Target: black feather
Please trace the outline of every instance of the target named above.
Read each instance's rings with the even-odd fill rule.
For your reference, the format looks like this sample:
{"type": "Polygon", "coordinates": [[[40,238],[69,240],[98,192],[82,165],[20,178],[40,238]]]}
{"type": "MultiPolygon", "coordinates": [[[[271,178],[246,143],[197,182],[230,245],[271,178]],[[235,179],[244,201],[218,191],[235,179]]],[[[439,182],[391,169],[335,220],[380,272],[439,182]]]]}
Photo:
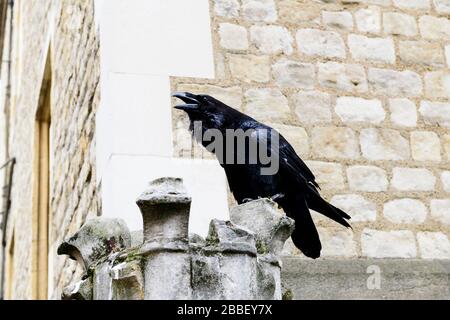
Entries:
{"type": "MultiPolygon", "coordinates": [[[[202,121],[202,130],[213,129],[219,130],[226,139],[226,129],[253,130],[248,142],[266,143],[268,152],[279,164],[279,170],[272,175],[263,175],[260,170],[267,165],[260,162],[253,164],[238,164],[220,163],[226,173],[230,189],[239,204],[246,199],[256,199],[260,197],[271,197],[275,195],[284,195],[276,200],[288,215],[295,220],[295,229],[292,235],[293,242],[307,257],[316,258],[320,256],[321,246],[319,235],[310,214],[309,209],[315,210],[342,225],[352,228],[346,220],[351,218],[348,214],[330,204],[321,197],[319,193],[320,188],[313,173],[296,153],[287,140],[275,130],[207,95],[195,95],[188,93],[177,93],[175,96],[183,100],[190,105],[197,102],[198,108],[186,108],[190,121],[202,121]],[[278,145],[274,139],[277,134],[279,138],[278,145]]],[[[224,147],[223,154],[232,151],[237,155],[248,150],[228,150],[224,147]]],[[[211,141],[201,141],[205,148],[211,141]]],[[[243,155],[248,159],[248,154],[243,155]]],[[[223,144],[227,146],[227,140],[223,144]]]]}

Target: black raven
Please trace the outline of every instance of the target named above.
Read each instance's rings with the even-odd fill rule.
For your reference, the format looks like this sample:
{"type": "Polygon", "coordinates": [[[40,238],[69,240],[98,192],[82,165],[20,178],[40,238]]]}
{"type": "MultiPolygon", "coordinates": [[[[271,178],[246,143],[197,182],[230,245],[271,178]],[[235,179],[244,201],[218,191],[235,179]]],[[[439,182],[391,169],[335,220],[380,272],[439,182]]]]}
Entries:
{"type": "Polygon", "coordinates": [[[320,257],[321,245],[318,233],[310,214],[309,209],[314,210],[345,226],[351,227],[345,219],[350,219],[349,215],[325,201],[318,192],[319,186],[316,182],[314,175],[282,135],[275,130],[236,110],[208,95],[196,95],[186,92],[179,92],[172,95],[186,103],[174,107],[184,111],[189,115],[190,129],[203,146],[215,153],[225,171],[230,189],[236,200],[240,204],[252,199],[267,197],[273,199],[284,210],[287,215],[295,220],[295,229],[292,235],[293,242],[307,257],[316,258],[320,257]],[[257,159],[252,161],[249,152],[251,143],[256,141],[259,148],[266,146],[265,154],[270,156],[278,162],[278,170],[270,174],[263,174],[262,168],[267,168],[267,163],[257,159]],[[222,133],[222,149],[218,148],[212,151],[210,147],[214,140],[207,134],[208,130],[222,133]],[[235,131],[239,130],[250,133],[245,138],[244,148],[239,148],[235,137],[227,134],[230,130],[235,131]],[[195,126],[200,124],[200,137],[195,132],[195,126]],[[278,137],[277,144],[273,137],[278,137]],[[229,144],[231,138],[234,143],[229,144]],[[243,157],[238,161],[239,156],[243,157]]]}

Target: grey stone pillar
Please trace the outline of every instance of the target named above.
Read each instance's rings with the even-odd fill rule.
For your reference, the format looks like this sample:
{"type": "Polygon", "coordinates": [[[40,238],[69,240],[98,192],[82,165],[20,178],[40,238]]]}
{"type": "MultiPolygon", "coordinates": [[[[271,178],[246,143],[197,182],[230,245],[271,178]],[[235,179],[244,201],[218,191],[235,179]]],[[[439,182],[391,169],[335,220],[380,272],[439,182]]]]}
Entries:
{"type": "Polygon", "coordinates": [[[279,300],[282,298],[281,285],[281,269],[282,265],[280,255],[285,242],[289,237],[294,229],[295,222],[276,208],[277,204],[268,199],[258,199],[233,208],[230,213],[231,221],[252,230],[255,234],[256,240],[256,246],[258,254],[257,270],[258,296],[261,299],[270,299],[279,300]]]}
{"type": "Polygon", "coordinates": [[[221,221],[215,219],[211,221],[208,236],[204,242],[190,244],[193,252],[192,257],[192,279],[193,299],[213,299],[220,300],[243,299],[257,299],[256,251],[254,234],[250,231],[244,228],[235,225],[229,221],[221,221]]]}
{"type": "Polygon", "coordinates": [[[144,280],[145,284],[144,299],[158,299],[191,299],[190,276],[190,269],[191,261],[189,251],[188,228],[191,199],[183,186],[182,179],[176,178],[161,178],[151,182],[148,189],[138,198],[137,203],[142,213],[144,226],[144,243],[141,248],[141,253],[144,257],[144,280]]]}

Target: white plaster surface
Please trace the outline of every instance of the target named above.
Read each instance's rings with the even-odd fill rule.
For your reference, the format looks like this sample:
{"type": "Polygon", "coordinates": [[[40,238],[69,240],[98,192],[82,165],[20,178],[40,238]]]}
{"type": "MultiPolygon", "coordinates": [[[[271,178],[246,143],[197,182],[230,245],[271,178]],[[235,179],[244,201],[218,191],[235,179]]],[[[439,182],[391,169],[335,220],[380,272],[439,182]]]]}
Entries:
{"type": "Polygon", "coordinates": [[[139,195],[144,191],[151,180],[166,176],[181,177],[192,199],[190,223],[190,232],[205,236],[211,219],[216,218],[225,220],[229,219],[227,203],[226,176],[216,160],[196,160],[168,158],[148,156],[114,155],[110,161],[103,182],[103,193],[104,197],[103,206],[103,212],[109,217],[119,217],[126,220],[130,230],[138,230],[142,228],[142,220],[140,212],[135,202],[139,195]]]}
{"type": "Polygon", "coordinates": [[[211,218],[228,219],[226,179],[222,169],[215,160],[173,159],[170,84],[170,76],[214,78],[214,68],[208,0],[95,0],[95,19],[100,32],[101,88],[101,102],[96,116],[97,170],[97,181],[102,187],[102,215],[109,217],[119,217],[124,219],[132,231],[142,228],[141,217],[135,201],[150,180],[164,176],[182,177],[193,198],[191,213],[191,231],[205,236],[211,218]]]}

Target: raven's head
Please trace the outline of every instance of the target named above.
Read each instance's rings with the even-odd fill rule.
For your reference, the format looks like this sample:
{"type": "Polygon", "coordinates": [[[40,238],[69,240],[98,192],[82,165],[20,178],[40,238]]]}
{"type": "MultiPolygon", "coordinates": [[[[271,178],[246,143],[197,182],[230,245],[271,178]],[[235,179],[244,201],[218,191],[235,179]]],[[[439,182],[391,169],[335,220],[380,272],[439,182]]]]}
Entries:
{"type": "Polygon", "coordinates": [[[175,92],[172,96],[182,100],[185,104],[177,105],[173,108],[185,111],[188,114],[191,124],[196,121],[201,121],[206,130],[206,128],[221,128],[227,119],[235,110],[216,99],[208,95],[197,95],[187,92],[175,92]]]}

